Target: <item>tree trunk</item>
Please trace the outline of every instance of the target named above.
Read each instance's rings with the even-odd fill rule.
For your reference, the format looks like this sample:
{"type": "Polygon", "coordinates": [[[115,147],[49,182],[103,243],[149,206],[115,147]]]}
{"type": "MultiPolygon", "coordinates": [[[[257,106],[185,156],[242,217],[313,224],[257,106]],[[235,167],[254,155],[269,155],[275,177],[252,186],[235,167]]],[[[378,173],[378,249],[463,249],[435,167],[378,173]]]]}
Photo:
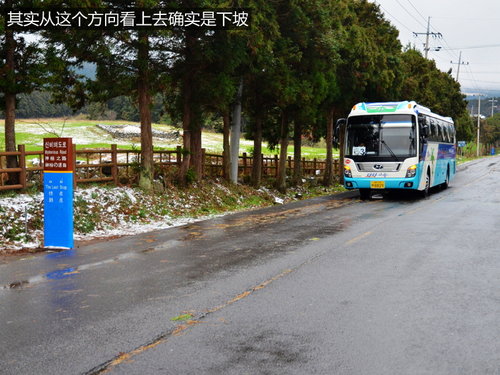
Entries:
{"type": "Polygon", "coordinates": [[[191,131],[190,127],[191,119],[190,100],[191,94],[191,89],[189,79],[186,79],[184,83],[183,92],[183,154],[181,166],[179,172],[179,182],[182,186],[187,184],[187,173],[189,169],[190,164],[191,152],[191,131]]]}
{"type": "Polygon", "coordinates": [[[293,184],[296,186],[302,184],[302,164],[301,160],[302,130],[302,123],[299,121],[294,121],[294,156],[293,179],[293,184]]]}
{"type": "MultiPolygon", "coordinates": [[[[16,151],[15,121],[16,101],[15,84],[16,86],[15,67],[15,54],[16,42],[14,38],[14,34],[12,30],[6,30],[5,33],[6,61],[6,75],[8,83],[6,92],[4,93],[5,103],[5,150],[8,152],[16,151]]],[[[7,168],[17,168],[19,164],[16,156],[8,156],[6,162],[7,168]]],[[[19,175],[16,173],[10,173],[9,175],[8,184],[19,184],[19,175]]],[[[5,4],[9,5],[10,1],[5,4]]]]}
{"type": "Polygon", "coordinates": [[[233,183],[237,183],[238,179],[239,153],[239,145],[241,130],[242,97],[243,83],[243,79],[241,79],[239,85],[237,93],[236,99],[233,105],[233,110],[231,131],[230,140],[231,169],[230,180],[233,183]]]}
{"type": "Polygon", "coordinates": [[[326,130],[326,151],[327,149],[325,171],[323,183],[326,186],[331,186],[333,182],[333,154],[332,150],[333,144],[333,109],[328,111],[326,125],[327,129],[326,130]]]}
{"type": "Polygon", "coordinates": [[[201,138],[202,133],[201,126],[199,122],[195,120],[191,116],[191,135],[190,139],[191,145],[191,151],[190,166],[195,173],[195,177],[196,181],[201,181],[202,177],[202,136],[201,138]]]}
{"type": "Polygon", "coordinates": [[[228,181],[230,177],[230,168],[231,164],[230,157],[230,117],[229,110],[225,110],[223,114],[223,177],[228,181]]]}
{"type": "Polygon", "coordinates": [[[339,181],[342,185],[344,182],[344,159],[345,139],[345,125],[344,125],[340,127],[339,132],[339,169],[338,173],[339,177],[339,181]]]}
{"type": "Polygon", "coordinates": [[[283,111],[282,116],[280,134],[280,153],[278,169],[278,175],[276,183],[276,187],[281,193],[286,193],[286,169],[287,159],[288,137],[288,120],[286,111],[283,111]]]}
{"type": "Polygon", "coordinates": [[[252,183],[255,188],[259,188],[261,184],[262,174],[262,117],[258,114],[255,120],[254,139],[253,161],[252,172],[252,183]]]}
{"type": "Polygon", "coordinates": [[[152,102],[150,90],[149,57],[149,38],[147,34],[143,32],[139,32],[139,36],[138,57],[137,61],[139,78],[138,83],[138,101],[141,126],[141,169],[139,182],[139,186],[146,190],[151,190],[152,186],[154,169],[153,160],[153,147],[151,119],[151,106],[152,102]]]}
{"type": "MultiPolygon", "coordinates": [[[[184,64],[187,66],[187,70],[184,75],[182,84],[183,104],[183,157],[179,173],[179,177],[178,179],[180,184],[185,186],[187,183],[187,174],[191,165],[191,147],[192,143],[191,138],[191,123],[193,119],[191,107],[192,87],[192,81],[193,71],[189,64],[184,64]]],[[[192,52],[195,47],[196,39],[191,33],[187,32],[185,49],[186,61],[190,61],[192,58],[192,52]]]]}

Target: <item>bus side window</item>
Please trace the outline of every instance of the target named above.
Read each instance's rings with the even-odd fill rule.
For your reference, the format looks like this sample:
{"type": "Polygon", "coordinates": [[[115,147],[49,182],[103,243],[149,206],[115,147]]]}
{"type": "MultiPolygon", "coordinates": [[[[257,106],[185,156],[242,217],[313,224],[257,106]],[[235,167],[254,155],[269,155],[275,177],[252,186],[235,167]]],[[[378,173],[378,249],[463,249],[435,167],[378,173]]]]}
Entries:
{"type": "Polygon", "coordinates": [[[451,136],[450,142],[454,144],[456,143],[456,138],[455,140],[456,134],[455,128],[454,126],[450,124],[451,136]]]}
{"type": "Polygon", "coordinates": [[[446,125],[446,129],[448,132],[448,143],[453,143],[453,127],[449,124],[446,125]]]}
{"type": "Polygon", "coordinates": [[[437,139],[437,127],[436,123],[434,119],[431,119],[430,124],[430,131],[429,140],[434,141],[438,140],[437,139]]]}
{"type": "Polygon", "coordinates": [[[441,138],[441,142],[447,142],[447,138],[446,123],[445,123],[442,121],[440,121],[441,138]]]}

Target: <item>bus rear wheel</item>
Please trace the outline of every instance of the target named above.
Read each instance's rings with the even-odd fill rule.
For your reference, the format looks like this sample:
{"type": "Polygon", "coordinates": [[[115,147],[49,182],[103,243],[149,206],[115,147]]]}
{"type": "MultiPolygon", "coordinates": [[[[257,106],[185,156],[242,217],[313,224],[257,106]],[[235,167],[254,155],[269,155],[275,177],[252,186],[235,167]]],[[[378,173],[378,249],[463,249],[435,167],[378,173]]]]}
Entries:
{"type": "Polygon", "coordinates": [[[448,188],[449,184],[450,176],[449,178],[450,174],[449,167],[448,168],[445,181],[442,185],[442,189],[444,190],[448,188]]]}

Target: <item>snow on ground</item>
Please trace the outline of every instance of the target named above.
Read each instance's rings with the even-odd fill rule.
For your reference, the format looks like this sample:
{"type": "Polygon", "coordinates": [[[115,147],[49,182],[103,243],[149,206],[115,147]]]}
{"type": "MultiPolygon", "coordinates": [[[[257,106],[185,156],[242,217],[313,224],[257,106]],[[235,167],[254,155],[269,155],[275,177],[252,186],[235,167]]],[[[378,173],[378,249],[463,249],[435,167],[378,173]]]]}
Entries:
{"type": "MultiPolygon", "coordinates": [[[[179,218],[172,218],[166,210],[161,213],[141,213],[141,206],[152,204],[137,190],[125,187],[106,189],[94,187],[86,189],[78,189],[74,194],[75,228],[74,238],[76,241],[136,234],[183,225],[208,218],[215,215],[196,218],[183,217],[179,218]]],[[[0,251],[14,251],[22,249],[34,249],[43,247],[43,193],[38,193],[33,195],[21,194],[11,197],[0,198],[0,251]]],[[[172,207],[182,208],[190,206],[186,199],[172,202],[172,207]]]]}

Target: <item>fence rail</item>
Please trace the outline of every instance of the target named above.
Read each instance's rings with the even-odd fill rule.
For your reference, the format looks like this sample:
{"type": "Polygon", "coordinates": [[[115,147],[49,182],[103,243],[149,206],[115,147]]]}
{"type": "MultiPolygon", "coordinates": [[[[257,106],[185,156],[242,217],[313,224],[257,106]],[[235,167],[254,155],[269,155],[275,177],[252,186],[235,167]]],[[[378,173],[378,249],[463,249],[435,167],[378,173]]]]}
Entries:
{"type": "MultiPolygon", "coordinates": [[[[140,150],[121,150],[114,144],[108,149],[81,149],[77,150],[75,144],[73,154],[75,166],[75,185],[89,183],[109,182],[119,186],[121,180],[129,181],[137,177],[140,164],[140,150]]],[[[22,190],[38,183],[43,185],[44,155],[43,151],[26,151],[25,145],[18,145],[18,151],[12,152],[0,152],[0,190],[22,190]],[[17,168],[7,167],[7,157],[16,156],[17,168]],[[16,177],[17,184],[7,184],[12,177],[16,177]]],[[[153,151],[154,162],[157,172],[166,172],[180,166],[183,154],[180,146],[175,150],[153,151]]],[[[208,153],[202,148],[202,165],[203,177],[217,177],[223,175],[223,155],[208,153]]],[[[304,177],[323,176],[326,166],[326,161],[322,160],[304,158],[300,161],[304,177]]],[[[278,172],[279,159],[277,155],[273,157],[262,156],[262,177],[276,177],[278,172]]],[[[241,178],[251,175],[254,161],[253,157],[243,153],[239,158],[238,174],[241,178]]],[[[287,174],[291,174],[296,162],[291,156],[287,158],[287,174]]],[[[333,161],[333,172],[338,173],[338,159],[333,161]]]]}

